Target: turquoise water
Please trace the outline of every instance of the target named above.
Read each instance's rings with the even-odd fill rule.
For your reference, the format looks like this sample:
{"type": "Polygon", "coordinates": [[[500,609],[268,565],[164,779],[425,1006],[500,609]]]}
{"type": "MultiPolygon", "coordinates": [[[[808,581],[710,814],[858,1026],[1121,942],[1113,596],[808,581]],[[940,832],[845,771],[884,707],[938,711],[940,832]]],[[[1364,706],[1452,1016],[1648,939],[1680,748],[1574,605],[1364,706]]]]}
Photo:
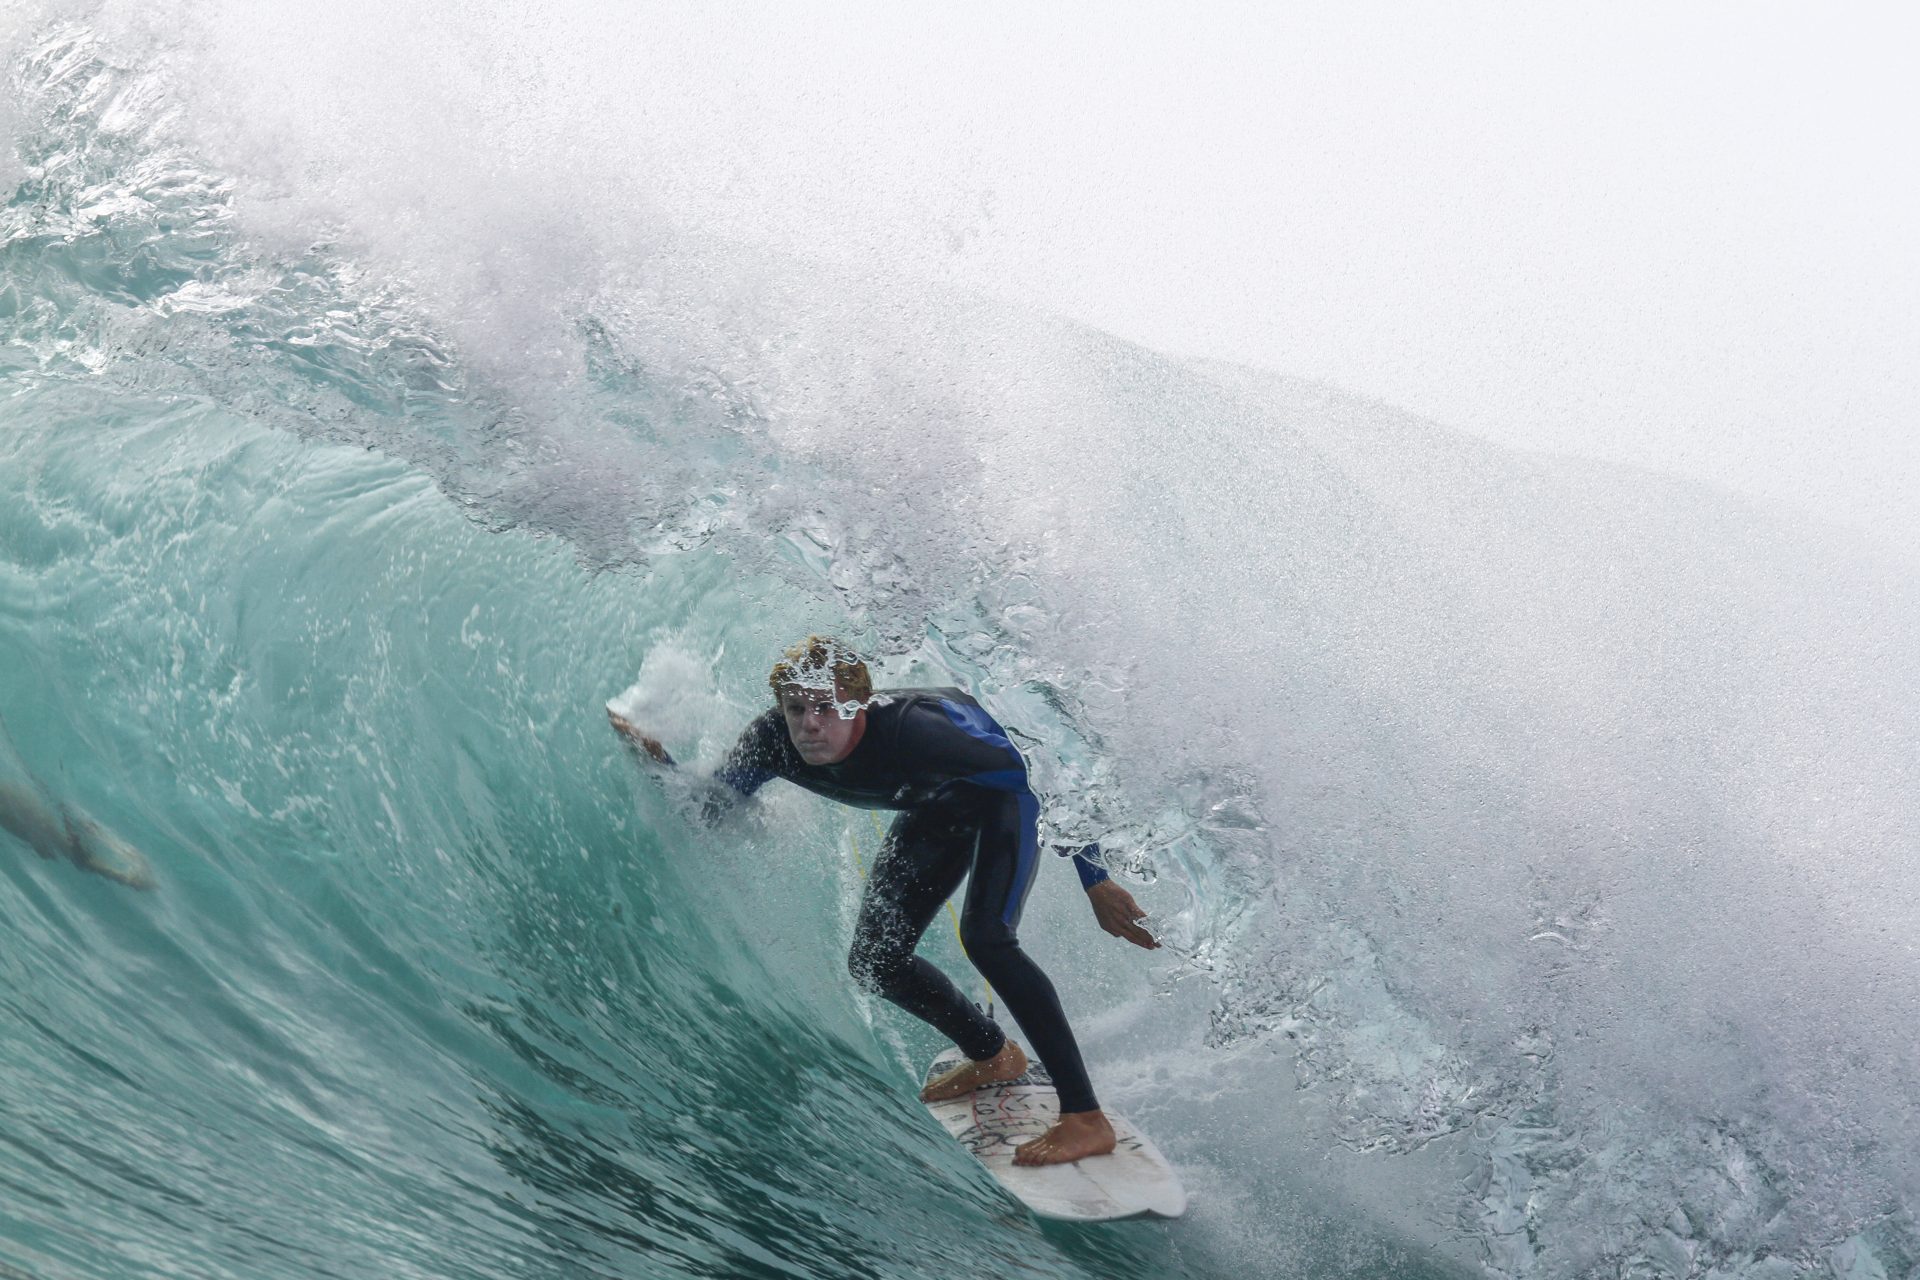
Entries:
{"type": "MultiPolygon", "coordinates": [[[[1154,352],[1011,307],[723,241],[632,202],[613,166],[511,95],[455,127],[373,136],[348,104],[320,112],[305,69],[218,61],[218,11],[160,33],[112,13],[9,19],[0,307],[0,1274],[40,1277],[577,1276],[1905,1276],[1920,1262],[1911,1027],[1920,1010],[1910,765],[1920,732],[1915,576],[1827,528],[1660,477],[1498,450],[1332,389],[1154,352]],[[1037,1222],[1009,1202],[912,1100],[932,1034],[853,992],[843,965],[868,820],[776,789],[738,822],[707,832],[615,745],[601,708],[619,700],[694,763],[712,761],[759,705],[771,656],[821,628],[869,647],[885,683],[964,682],[1022,732],[1055,836],[1103,839],[1170,945],[1149,958],[1096,932],[1064,865],[1042,877],[1023,930],[1072,1009],[1099,1086],[1178,1162],[1196,1199],[1188,1220],[1081,1229],[1037,1222]],[[232,115],[280,99],[285,119],[232,115]]],[[[476,44],[510,66],[517,37],[481,27],[476,44]]],[[[346,36],[314,64],[357,61],[346,36]]]]}
{"type": "MultiPolygon", "coordinates": [[[[1075,1275],[1103,1246],[1027,1223],[942,1140],[851,1008],[823,943],[796,974],[755,949],[744,910],[761,869],[699,845],[610,749],[596,705],[657,609],[694,617],[726,580],[724,564],[693,564],[649,582],[583,572],[561,545],[478,530],[410,469],[362,451],[300,442],[201,405],[127,399],[63,409],[59,393],[10,400],[4,430],[8,560],[5,704],[15,769],[150,853],[159,883],[148,895],[17,855],[6,859],[8,1044],[7,1242],[47,1275],[733,1275],[944,1274],[998,1254],[1006,1274],[1075,1275]]],[[[817,867],[783,869],[779,910],[832,912],[817,867]]],[[[1095,1274],[1177,1273],[1164,1234],[1145,1230],[1126,1247],[1142,1258],[1095,1274]]]]}

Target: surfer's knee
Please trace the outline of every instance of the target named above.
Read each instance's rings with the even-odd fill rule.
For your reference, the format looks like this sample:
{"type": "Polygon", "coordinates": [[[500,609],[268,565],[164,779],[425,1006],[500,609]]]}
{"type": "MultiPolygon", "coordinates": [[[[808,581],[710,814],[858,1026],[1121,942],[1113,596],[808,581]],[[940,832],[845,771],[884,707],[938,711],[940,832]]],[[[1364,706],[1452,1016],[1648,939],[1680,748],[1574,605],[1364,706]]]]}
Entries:
{"type": "Polygon", "coordinates": [[[849,952],[847,959],[848,972],[857,986],[868,994],[883,995],[893,986],[898,974],[905,964],[905,957],[894,948],[871,942],[858,942],[849,952]]]}
{"type": "Polygon", "coordinates": [[[967,956],[982,973],[990,976],[993,971],[1002,970],[1009,962],[1015,962],[1021,953],[1017,937],[1012,930],[996,922],[984,926],[969,922],[964,924],[961,933],[961,942],[967,956]]]}

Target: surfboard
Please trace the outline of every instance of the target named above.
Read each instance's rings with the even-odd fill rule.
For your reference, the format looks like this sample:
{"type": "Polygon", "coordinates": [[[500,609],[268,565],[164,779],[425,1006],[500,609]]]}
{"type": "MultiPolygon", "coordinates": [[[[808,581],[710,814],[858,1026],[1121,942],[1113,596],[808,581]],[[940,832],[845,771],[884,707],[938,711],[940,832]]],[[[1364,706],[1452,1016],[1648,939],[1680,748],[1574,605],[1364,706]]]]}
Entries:
{"type": "MultiPolygon", "coordinates": [[[[1016,1146],[1045,1132],[1058,1118],[1056,1094],[1044,1068],[1036,1060],[1023,1075],[953,1099],[925,1104],[934,1117],[993,1175],[1003,1188],[1040,1217],[1081,1222],[1111,1221],[1146,1216],[1177,1218],[1185,1213],[1189,1199],[1174,1169],[1156,1147],[1127,1120],[1110,1109],[1105,1111],[1119,1138],[1114,1153],[1061,1165],[1023,1167],[1012,1164],[1016,1146]]],[[[934,1060],[925,1074],[928,1083],[964,1060],[958,1048],[950,1048],[934,1060]]]]}

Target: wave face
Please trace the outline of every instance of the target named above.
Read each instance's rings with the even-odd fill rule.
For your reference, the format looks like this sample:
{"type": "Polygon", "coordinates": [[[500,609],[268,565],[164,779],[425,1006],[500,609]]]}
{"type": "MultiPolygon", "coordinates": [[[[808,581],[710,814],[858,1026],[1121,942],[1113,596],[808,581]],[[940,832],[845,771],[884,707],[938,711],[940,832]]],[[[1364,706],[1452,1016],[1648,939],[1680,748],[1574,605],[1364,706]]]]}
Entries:
{"type": "Polygon", "coordinates": [[[1913,1028],[1920,1020],[1912,763],[1920,736],[1914,579],[1826,530],[1661,477],[1499,450],[1327,388],[1153,352],[1008,306],[890,278],[850,255],[747,245],[690,222],[671,169],[615,175],[506,91],[417,147],[322,111],[297,66],[253,82],[213,24],[38,14],[12,20],[0,239],[0,967],[0,1273],[36,1276],[1375,1276],[1908,1276],[1920,1262],[1913,1028]],[[1025,734],[1051,836],[1102,839],[1170,944],[1152,959],[1108,948],[1063,867],[1042,878],[1024,932],[1074,1011],[1098,1085],[1186,1169],[1199,1206],[1184,1223],[1086,1230],[1038,1225],[1007,1203],[911,1099],[931,1035],[853,993],[842,960],[868,819],[776,793],[741,823],[708,833],[614,748],[599,707],[618,696],[692,759],[712,760],[754,709],[771,655],[822,628],[875,652],[883,683],[965,682],[1025,734]]]}

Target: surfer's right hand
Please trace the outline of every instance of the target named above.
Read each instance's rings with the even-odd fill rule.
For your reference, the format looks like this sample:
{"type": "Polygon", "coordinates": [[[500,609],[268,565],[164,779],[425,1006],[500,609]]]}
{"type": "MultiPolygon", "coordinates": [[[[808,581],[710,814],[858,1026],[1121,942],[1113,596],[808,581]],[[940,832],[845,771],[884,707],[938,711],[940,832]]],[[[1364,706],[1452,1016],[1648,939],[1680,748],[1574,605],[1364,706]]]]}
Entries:
{"type": "Polygon", "coordinates": [[[632,745],[643,751],[656,762],[669,765],[674,762],[658,740],[644,734],[632,723],[611,709],[607,711],[611,726],[632,745]]]}
{"type": "Polygon", "coordinates": [[[1146,914],[1126,889],[1111,880],[1104,880],[1090,887],[1087,893],[1101,928],[1112,936],[1119,937],[1145,949],[1157,949],[1161,944],[1137,922],[1146,918],[1146,914]]]}

